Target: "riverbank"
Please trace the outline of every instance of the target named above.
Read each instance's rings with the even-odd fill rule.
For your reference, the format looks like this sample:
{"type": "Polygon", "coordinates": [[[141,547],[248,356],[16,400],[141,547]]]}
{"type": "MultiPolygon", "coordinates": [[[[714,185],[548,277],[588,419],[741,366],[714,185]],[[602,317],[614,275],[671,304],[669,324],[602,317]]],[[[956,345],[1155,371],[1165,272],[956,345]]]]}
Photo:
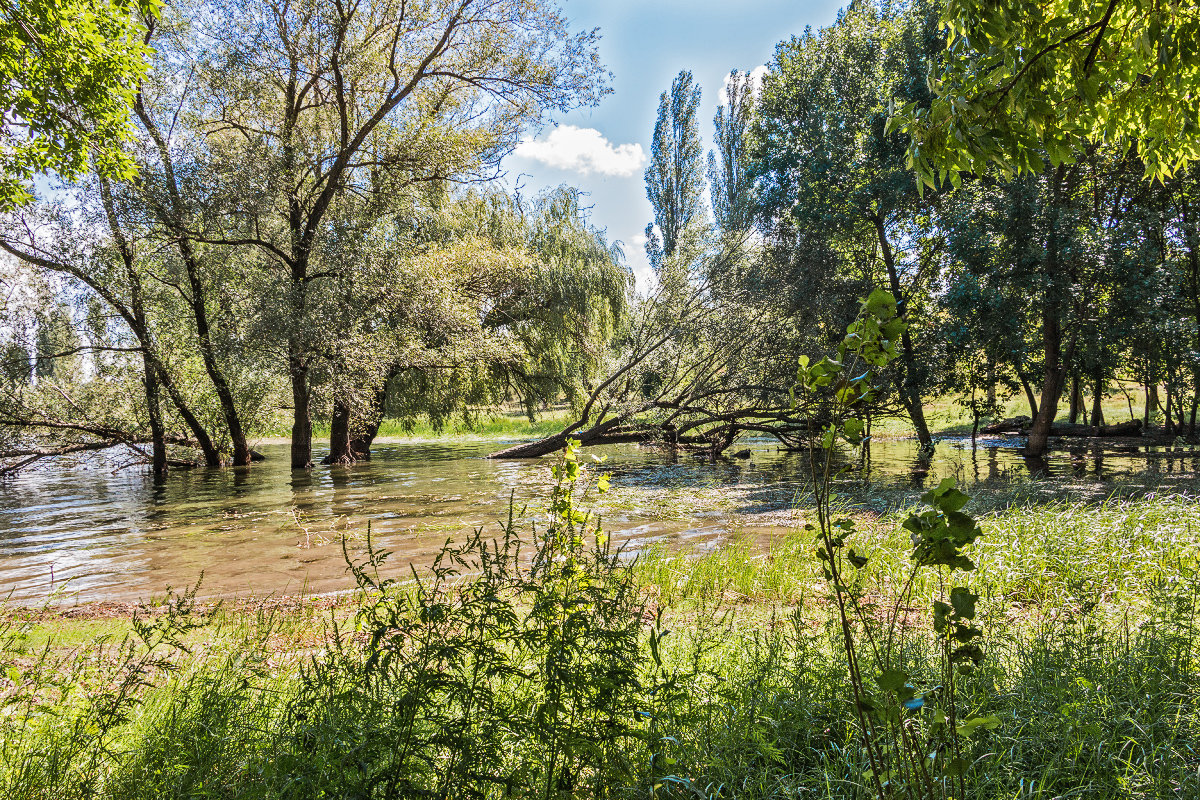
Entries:
{"type": "MultiPolygon", "coordinates": [[[[422,569],[424,596],[410,584],[391,591],[401,601],[380,605],[377,594],[232,603],[218,610],[183,602],[142,609],[153,621],[125,645],[116,644],[130,620],[75,612],[4,615],[4,788],[7,797],[53,797],[87,779],[103,797],[293,797],[385,795],[370,786],[414,784],[432,792],[445,779],[496,797],[524,785],[553,752],[572,763],[574,785],[556,786],[548,797],[610,796],[645,796],[653,783],[667,796],[858,797],[865,780],[830,611],[815,563],[811,535],[796,529],[764,549],[749,536],[708,554],[650,548],[633,564],[594,565],[597,587],[630,583],[633,594],[588,594],[586,635],[562,645],[571,670],[555,678],[516,656],[545,644],[527,595],[514,599],[509,623],[461,578],[448,577],[441,595],[434,574],[422,569]],[[474,779],[454,766],[469,741],[505,754],[474,779]],[[604,652],[627,668],[605,692],[597,692],[594,652],[604,652]],[[556,709],[556,723],[539,716],[553,687],[579,694],[556,709]],[[471,684],[440,685],[485,660],[495,672],[471,684]],[[607,732],[596,721],[615,711],[623,703],[633,715],[607,732]],[[98,724],[108,751],[97,753],[91,733],[98,724]],[[396,759],[402,745],[414,750],[410,762],[396,759]]],[[[978,595],[986,661],[962,686],[964,709],[997,717],[1000,725],[971,742],[970,798],[1084,796],[1102,798],[1192,797],[1199,789],[1200,708],[1195,670],[1200,638],[1196,628],[1200,506],[1193,496],[1164,495],[1137,499],[988,505],[967,586],[978,595]]],[[[859,509],[853,546],[869,560],[860,577],[872,607],[884,609],[908,577],[908,534],[898,526],[904,512],[873,513],[859,509]]],[[[927,608],[941,588],[932,574],[920,578],[899,635],[918,676],[933,662],[927,608]]]]}

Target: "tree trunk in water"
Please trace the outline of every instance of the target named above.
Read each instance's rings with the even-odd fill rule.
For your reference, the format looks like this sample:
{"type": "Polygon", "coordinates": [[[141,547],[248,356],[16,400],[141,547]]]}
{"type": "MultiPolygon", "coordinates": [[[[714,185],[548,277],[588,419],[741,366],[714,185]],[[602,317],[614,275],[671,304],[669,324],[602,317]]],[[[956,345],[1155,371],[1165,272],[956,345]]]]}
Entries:
{"type": "Polygon", "coordinates": [[[208,467],[222,467],[222,460],[219,452],[206,430],[195,416],[175,385],[173,380],[162,364],[155,360],[155,366],[159,380],[185,424],[194,437],[208,467]]]}
{"type": "MultiPolygon", "coordinates": [[[[916,355],[909,330],[906,325],[901,335],[901,350],[903,369],[901,388],[902,403],[907,410],[922,448],[932,447],[932,438],[924,415],[921,393],[916,374],[916,355]]],[[[897,314],[902,317],[906,314],[906,299],[902,291],[895,263],[894,255],[887,236],[882,216],[877,214],[873,218],[884,263],[888,276],[890,290],[897,302],[897,314]]]]}
{"type": "Polygon", "coordinates": [[[1095,427],[1102,427],[1105,423],[1102,407],[1102,402],[1106,392],[1105,381],[1101,370],[1098,367],[1094,374],[1094,385],[1093,404],[1090,424],[1095,427]]]}
{"type": "Polygon", "coordinates": [[[1071,386],[1069,416],[1069,422],[1076,425],[1083,405],[1082,395],[1078,374],[1072,377],[1071,386]]]}
{"type": "Polygon", "coordinates": [[[923,405],[918,391],[915,396],[910,395],[907,399],[908,412],[918,439],[922,448],[929,448],[933,446],[932,438],[923,411],[923,405]]]}
{"type": "Polygon", "coordinates": [[[187,268],[192,295],[191,302],[199,345],[206,372],[214,388],[222,409],[222,413],[230,434],[232,450],[232,462],[234,466],[247,466],[251,464],[250,450],[232,392],[216,360],[212,345],[203,285],[200,279],[193,252],[188,242],[185,238],[180,245],[187,268]]]}
{"type": "Polygon", "coordinates": [[[586,430],[579,430],[585,422],[578,421],[559,433],[536,441],[519,444],[491,454],[487,458],[510,458],[514,459],[535,458],[564,449],[569,439],[576,439],[584,446],[601,440],[622,422],[620,417],[615,417],[607,421],[594,425],[586,430]]]}
{"type": "Polygon", "coordinates": [[[1040,406],[1038,415],[1034,417],[1025,450],[1025,455],[1037,458],[1043,456],[1047,447],[1051,427],[1057,412],[1058,394],[1061,390],[1061,376],[1058,369],[1048,366],[1045,373],[1040,406]]]}
{"type": "Polygon", "coordinates": [[[206,372],[216,391],[231,438],[233,466],[247,466],[252,462],[250,451],[231,391],[217,362],[212,347],[205,291],[192,241],[188,236],[182,234],[187,228],[183,220],[184,210],[170,150],[153,118],[148,114],[143,104],[141,95],[137,95],[134,110],[155,143],[162,163],[167,188],[172,202],[170,210],[156,205],[163,219],[179,233],[177,241],[180,253],[186,269],[191,295],[189,302],[193,312],[199,346],[206,372]]]}
{"type": "Polygon", "coordinates": [[[350,407],[341,400],[335,400],[330,429],[330,454],[321,461],[325,465],[337,463],[348,464],[359,461],[370,460],[372,444],[377,435],[385,413],[389,385],[391,380],[401,373],[401,368],[395,367],[386,375],[380,388],[375,391],[365,420],[360,419],[355,423],[350,407]]]}
{"type": "Polygon", "coordinates": [[[396,370],[389,374],[385,379],[382,387],[375,394],[369,419],[353,437],[350,443],[350,450],[358,460],[371,460],[371,447],[382,423],[386,408],[388,385],[390,380],[400,371],[396,370]]]}
{"type": "MultiPolygon", "coordinates": [[[[155,354],[153,338],[147,324],[142,297],[143,293],[141,278],[137,271],[134,254],[117,217],[109,180],[102,176],[99,181],[102,202],[111,231],[124,265],[130,293],[130,309],[122,315],[132,330],[142,349],[143,361],[147,380],[153,380],[155,398],[158,394],[159,387],[165,389],[184,421],[195,437],[208,466],[220,466],[221,461],[219,453],[205,430],[196,418],[174,384],[170,374],[155,354]]],[[[161,409],[155,403],[153,413],[158,416],[161,429],[161,409]]],[[[165,449],[164,445],[163,462],[165,471],[165,449]]],[[[161,433],[154,438],[162,438],[161,433]]]]}
{"type": "Polygon", "coordinates": [[[356,460],[352,451],[350,431],[351,425],[351,408],[340,398],[335,400],[330,422],[330,429],[329,454],[322,460],[322,464],[351,464],[356,460]]]}
{"type": "Polygon", "coordinates": [[[152,460],[151,464],[154,483],[159,484],[165,482],[168,468],[164,428],[161,415],[160,398],[160,388],[157,378],[156,370],[151,357],[144,350],[143,355],[144,383],[148,414],[152,438],[152,460]]]}
{"type": "Polygon", "coordinates": [[[310,392],[307,380],[308,374],[307,363],[299,351],[299,345],[293,341],[289,346],[289,371],[292,385],[293,405],[293,423],[291,433],[291,465],[293,469],[308,469],[312,467],[311,453],[312,449],[312,427],[310,405],[310,392]]]}
{"type": "Polygon", "coordinates": [[[1058,402],[1062,389],[1067,365],[1062,363],[1062,334],[1059,316],[1059,297],[1053,286],[1058,272],[1059,244],[1058,219],[1066,164],[1057,167],[1052,189],[1046,259],[1046,270],[1048,281],[1042,305],[1042,329],[1045,360],[1043,386],[1038,412],[1034,417],[1025,449],[1025,456],[1041,459],[1045,452],[1051,426],[1057,413],[1058,402]]]}

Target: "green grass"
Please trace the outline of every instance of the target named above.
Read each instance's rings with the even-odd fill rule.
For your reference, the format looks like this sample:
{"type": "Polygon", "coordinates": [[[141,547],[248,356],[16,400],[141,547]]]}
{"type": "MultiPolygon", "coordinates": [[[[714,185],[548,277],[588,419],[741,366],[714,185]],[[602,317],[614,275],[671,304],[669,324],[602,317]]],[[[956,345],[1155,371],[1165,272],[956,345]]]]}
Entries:
{"type": "MultiPolygon", "coordinates": [[[[556,406],[538,413],[532,423],[523,410],[509,410],[498,412],[487,410],[477,412],[467,422],[458,416],[438,428],[426,419],[417,419],[408,428],[397,419],[384,419],[377,436],[386,439],[435,439],[468,438],[482,439],[537,438],[558,433],[574,419],[569,408],[556,406]]],[[[313,437],[318,441],[327,439],[330,431],[327,420],[314,421],[313,437]]],[[[262,434],[269,437],[286,437],[290,435],[290,425],[281,422],[278,427],[262,434]]]]}
{"type": "MultiPolygon", "coordinates": [[[[972,429],[972,418],[968,406],[956,398],[947,397],[927,401],[923,408],[930,431],[936,436],[969,436],[972,429]]],[[[1119,392],[1108,395],[1102,400],[1102,412],[1107,423],[1112,424],[1129,420],[1131,407],[1135,419],[1142,419],[1145,406],[1144,391],[1139,387],[1127,386],[1129,397],[1119,392]]],[[[877,419],[872,425],[872,434],[881,438],[896,437],[907,437],[912,435],[912,424],[905,415],[877,419]]],[[[1004,400],[1000,419],[1030,415],[1029,406],[1023,392],[1004,400]]],[[[1056,420],[1060,422],[1069,421],[1069,403],[1065,397],[1059,404],[1056,420]]],[[[1091,394],[1084,393],[1085,411],[1090,415],[1092,406],[1091,394]]],[[[1164,421],[1160,410],[1151,416],[1151,424],[1160,424],[1164,421]]],[[[986,425],[989,419],[981,420],[981,426],[986,425]]]]}
{"type": "MultiPolygon", "coordinates": [[[[377,436],[389,439],[534,439],[558,433],[574,418],[569,409],[562,406],[556,406],[538,413],[532,423],[523,410],[511,408],[499,411],[488,409],[476,411],[469,422],[457,417],[438,428],[425,419],[415,420],[410,427],[405,427],[399,420],[385,419],[377,436]]],[[[935,436],[962,436],[971,434],[972,422],[968,408],[956,398],[940,398],[925,402],[924,410],[928,425],[935,436]]],[[[911,423],[904,415],[876,419],[871,433],[879,438],[908,437],[912,435],[911,423]]],[[[1111,423],[1124,421],[1130,418],[1129,403],[1122,393],[1106,396],[1102,404],[1105,420],[1111,423]]],[[[1005,401],[1002,417],[1006,418],[1029,414],[1028,404],[1022,393],[1005,401]]],[[[1135,417],[1141,420],[1144,406],[1144,396],[1139,388],[1129,388],[1135,417]]],[[[314,439],[323,440],[329,436],[328,421],[318,419],[314,424],[314,439]]],[[[271,437],[287,437],[290,433],[290,425],[281,421],[277,427],[262,434],[271,437]]],[[[1060,402],[1058,421],[1066,422],[1069,410],[1065,402],[1060,402]]],[[[1085,405],[1089,415],[1091,410],[1091,395],[1085,397],[1085,405]]],[[[1160,411],[1151,420],[1161,425],[1162,416],[1160,411]]]]}
{"type": "MultiPolygon", "coordinates": [[[[524,784],[555,735],[536,720],[549,696],[532,690],[529,676],[551,662],[523,659],[508,666],[505,653],[521,653],[533,607],[521,599],[507,623],[485,591],[477,617],[457,597],[475,596],[465,578],[451,578],[450,590],[389,619],[389,634],[373,643],[368,634],[384,615],[369,597],[295,603],[281,608],[231,607],[179,638],[189,651],[167,648],[132,690],[118,720],[101,720],[96,713],[145,647],[123,652],[114,645],[115,621],[5,615],[10,635],[25,624],[23,644],[9,636],[1,691],[6,714],[0,716],[0,792],[11,798],[263,797],[282,798],[382,796],[388,779],[400,798],[426,796],[397,771],[402,743],[422,747],[410,778],[425,781],[469,757],[470,748],[496,747],[499,760],[487,766],[510,776],[512,793],[533,797],[648,797],[711,798],[864,798],[865,782],[831,609],[816,569],[811,535],[798,530],[762,543],[749,532],[727,547],[698,554],[656,547],[639,554],[631,576],[638,589],[641,638],[624,644],[640,663],[639,687],[609,688],[640,708],[633,728],[608,740],[591,716],[558,720],[582,737],[561,753],[583,753],[602,740],[607,766],[587,768],[553,787],[524,784]],[[486,657],[490,672],[479,673],[483,694],[440,695],[450,679],[486,657]],[[388,673],[371,666],[372,659],[409,659],[388,673]],[[530,727],[495,726],[486,721],[501,713],[530,727]],[[422,640],[439,658],[412,661],[422,640]],[[476,642],[465,649],[445,650],[446,642],[476,642]],[[486,697],[487,708],[459,704],[486,697]]],[[[961,687],[967,706],[1000,717],[1001,726],[970,744],[972,768],[967,798],[1200,798],[1200,634],[1197,630],[1200,503],[1193,497],[1163,495],[1092,502],[995,497],[976,504],[984,534],[969,552],[978,567],[967,578],[981,599],[988,659],[961,687]]],[[[885,605],[909,572],[902,507],[876,514],[861,504],[842,508],[859,522],[850,543],[870,558],[862,574],[865,595],[885,605]]],[[[932,654],[924,616],[938,587],[935,575],[917,581],[911,627],[900,632],[914,675],[926,675],[932,654]]],[[[577,665],[631,611],[600,599],[573,607],[596,630],[575,640],[577,665]]],[[[579,692],[573,714],[609,702],[587,682],[582,665],[565,672],[565,690],[579,692]]],[[[584,567],[592,587],[612,586],[623,568],[584,567]]],[[[504,785],[479,779],[478,796],[504,796],[504,785]]]]}

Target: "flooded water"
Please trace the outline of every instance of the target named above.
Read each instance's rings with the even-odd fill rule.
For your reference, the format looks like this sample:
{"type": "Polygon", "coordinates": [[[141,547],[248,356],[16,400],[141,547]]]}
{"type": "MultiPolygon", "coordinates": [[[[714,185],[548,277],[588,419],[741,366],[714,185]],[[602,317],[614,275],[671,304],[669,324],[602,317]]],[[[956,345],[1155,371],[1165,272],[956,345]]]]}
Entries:
{"type": "MultiPolygon", "coordinates": [[[[392,566],[426,563],[446,539],[506,518],[510,497],[533,518],[549,487],[551,458],[532,461],[491,461],[483,458],[498,442],[388,442],[377,446],[373,461],[347,468],[316,468],[307,473],[289,470],[286,444],[260,447],[269,460],[248,469],[176,471],[164,486],[155,487],[146,473],[97,461],[52,465],[0,483],[0,591],[22,602],[36,602],[57,590],[67,602],[139,599],[194,583],[203,571],[203,595],[233,596],[336,591],[350,588],[340,544],[345,537],[354,552],[361,552],[368,523],[377,544],[393,551],[392,566]]],[[[711,548],[743,532],[769,538],[795,524],[791,510],[808,483],[808,455],[779,452],[772,441],[747,442],[752,458],[712,464],[632,445],[587,450],[607,457],[602,469],[612,474],[613,491],[593,502],[609,531],[634,550],[651,542],[711,548]]],[[[948,476],[983,490],[1019,483],[1104,497],[1116,486],[1189,487],[1200,472],[1200,450],[1189,448],[1082,449],[1055,452],[1033,477],[1014,440],[993,439],[972,450],[969,441],[943,440],[932,456],[920,456],[913,441],[876,441],[867,457],[847,459],[843,493],[921,488],[948,476]]]]}

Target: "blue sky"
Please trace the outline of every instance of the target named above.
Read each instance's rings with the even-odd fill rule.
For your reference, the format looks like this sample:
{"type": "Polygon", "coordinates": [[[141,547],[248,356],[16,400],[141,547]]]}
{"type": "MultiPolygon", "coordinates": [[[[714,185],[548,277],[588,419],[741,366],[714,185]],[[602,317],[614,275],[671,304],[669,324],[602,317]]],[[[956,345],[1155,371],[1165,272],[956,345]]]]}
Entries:
{"type": "Polygon", "coordinates": [[[574,28],[600,28],[600,57],[613,74],[612,91],[597,108],[585,109],[556,120],[505,160],[509,184],[520,185],[528,195],[547,187],[567,183],[586,191],[593,223],[607,230],[609,238],[624,242],[627,259],[644,288],[648,268],[640,236],[653,214],[644,192],[643,173],[660,96],[680,70],[689,68],[704,90],[699,117],[706,150],[711,148],[711,122],[726,75],[731,69],[752,70],[771,59],[776,43],[802,32],[806,26],[820,27],[831,23],[845,0],[734,0],[722,3],[703,0],[568,0],[562,5],[574,28]]]}

